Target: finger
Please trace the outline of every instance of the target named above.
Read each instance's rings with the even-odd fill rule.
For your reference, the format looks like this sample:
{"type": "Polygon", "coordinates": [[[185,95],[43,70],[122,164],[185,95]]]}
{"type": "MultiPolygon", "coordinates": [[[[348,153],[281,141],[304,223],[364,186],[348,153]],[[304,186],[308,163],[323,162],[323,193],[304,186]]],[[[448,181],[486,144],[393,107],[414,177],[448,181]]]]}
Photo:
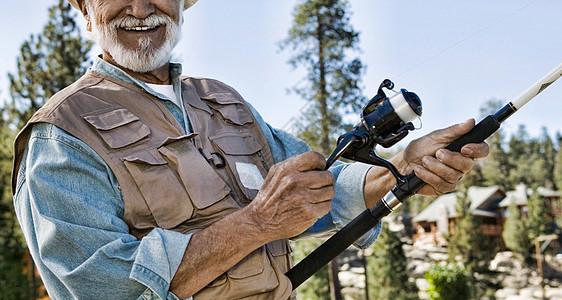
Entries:
{"type": "Polygon", "coordinates": [[[308,200],[309,203],[313,203],[316,204],[324,202],[331,202],[335,195],[335,189],[332,187],[323,187],[325,188],[316,189],[307,191],[306,196],[308,200]]]}
{"type": "Polygon", "coordinates": [[[449,183],[454,184],[464,175],[464,173],[449,166],[441,162],[435,158],[427,156],[422,159],[422,163],[423,167],[443,180],[449,183]]]}
{"type": "Polygon", "coordinates": [[[306,189],[318,189],[326,187],[333,186],[335,182],[334,176],[328,171],[308,171],[304,172],[295,172],[275,177],[279,179],[277,185],[279,189],[295,190],[306,189]]]}
{"type": "Polygon", "coordinates": [[[471,143],[473,144],[468,144],[462,147],[461,149],[461,153],[466,156],[475,159],[479,158],[483,158],[489,155],[490,151],[489,145],[486,143],[477,143],[479,144],[471,143]]]}
{"type": "Polygon", "coordinates": [[[304,188],[304,189],[293,190],[290,194],[286,194],[284,198],[299,204],[295,205],[304,205],[329,201],[334,198],[335,194],[335,189],[332,185],[319,188],[313,189],[304,188]]]}
{"type": "Polygon", "coordinates": [[[326,161],[324,157],[318,152],[311,151],[295,156],[291,157],[284,162],[288,168],[303,172],[313,170],[324,170],[326,165],[326,161]]]}
{"type": "Polygon", "coordinates": [[[442,178],[438,176],[434,173],[422,167],[417,166],[414,169],[415,174],[422,180],[427,183],[427,185],[433,189],[437,195],[441,195],[448,192],[453,191],[456,187],[456,183],[451,183],[446,181],[442,178]]]}
{"type": "Polygon", "coordinates": [[[449,127],[443,129],[437,130],[431,133],[432,138],[439,142],[448,144],[452,142],[461,136],[469,132],[475,125],[475,119],[469,119],[462,123],[453,125],[449,127]]]}
{"type": "Polygon", "coordinates": [[[467,157],[462,154],[457,152],[453,152],[445,149],[441,149],[436,152],[436,158],[441,162],[454,169],[459,171],[463,173],[467,173],[473,168],[474,164],[474,159],[467,157]]]}
{"type": "Polygon", "coordinates": [[[310,189],[317,189],[332,186],[335,184],[335,178],[331,172],[327,171],[309,171],[303,174],[306,176],[306,180],[309,182],[306,186],[310,189]]]}

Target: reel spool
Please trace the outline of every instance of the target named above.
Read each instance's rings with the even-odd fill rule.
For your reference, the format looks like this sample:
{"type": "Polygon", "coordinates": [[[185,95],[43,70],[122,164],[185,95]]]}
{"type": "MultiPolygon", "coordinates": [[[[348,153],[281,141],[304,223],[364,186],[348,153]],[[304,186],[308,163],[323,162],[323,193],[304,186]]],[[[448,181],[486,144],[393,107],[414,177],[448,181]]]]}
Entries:
{"type": "Polygon", "coordinates": [[[377,145],[388,148],[394,145],[404,138],[411,131],[415,129],[412,121],[420,117],[422,113],[422,109],[421,100],[415,93],[402,89],[390,98],[386,95],[383,88],[390,90],[394,89],[394,83],[387,78],[380,84],[377,94],[363,107],[361,115],[361,121],[350,131],[340,136],[336,148],[327,160],[326,170],[340,157],[369,164],[382,166],[388,168],[400,183],[403,177],[391,163],[377,155],[374,149],[377,145]]]}

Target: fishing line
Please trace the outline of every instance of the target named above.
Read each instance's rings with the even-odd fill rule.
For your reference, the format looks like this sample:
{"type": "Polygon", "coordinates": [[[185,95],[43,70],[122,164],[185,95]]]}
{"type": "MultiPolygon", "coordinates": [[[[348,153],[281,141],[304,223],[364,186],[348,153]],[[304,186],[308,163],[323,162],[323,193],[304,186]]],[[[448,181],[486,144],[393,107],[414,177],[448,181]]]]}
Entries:
{"type": "Polygon", "coordinates": [[[421,62],[411,68],[404,71],[395,76],[389,78],[398,78],[403,75],[419,67],[449,51],[454,48],[468,40],[493,27],[511,17],[519,12],[524,9],[542,0],[535,0],[518,9],[483,28],[456,42],[445,48],[441,51],[421,62]]]}

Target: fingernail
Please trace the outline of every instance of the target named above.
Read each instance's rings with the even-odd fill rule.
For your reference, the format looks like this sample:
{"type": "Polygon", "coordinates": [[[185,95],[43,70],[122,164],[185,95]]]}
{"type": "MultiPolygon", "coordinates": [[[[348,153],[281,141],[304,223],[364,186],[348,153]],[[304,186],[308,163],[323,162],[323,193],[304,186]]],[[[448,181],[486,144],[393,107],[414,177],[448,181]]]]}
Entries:
{"type": "Polygon", "coordinates": [[[464,150],[462,151],[465,155],[472,156],[474,152],[473,151],[473,150],[469,148],[464,148],[466,149],[462,149],[464,150]]]}
{"type": "Polygon", "coordinates": [[[444,153],[441,149],[437,151],[436,154],[436,158],[440,161],[442,161],[444,157],[444,153]]]}

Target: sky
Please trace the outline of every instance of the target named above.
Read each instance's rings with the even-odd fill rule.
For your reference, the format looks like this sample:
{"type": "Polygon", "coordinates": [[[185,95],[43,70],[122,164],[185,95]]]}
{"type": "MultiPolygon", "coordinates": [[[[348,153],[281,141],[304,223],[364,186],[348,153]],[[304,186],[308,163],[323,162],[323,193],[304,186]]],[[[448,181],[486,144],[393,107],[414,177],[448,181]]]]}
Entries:
{"type": "MultiPolygon", "coordinates": [[[[376,92],[381,81],[386,78],[393,80],[397,88],[405,88],[418,94],[423,102],[422,128],[409,134],[405,142],[435,130],[472,118],[481,119],[479,110],[489,99],[500,99],[505,104],[562,62],[562,0],[475,0],[467,1],[433,0],[418,1],[412,0],[349,0],[352,26],[360,33],[360,52],[356,54],[367,67],[362,86],[366,97],[371,98],[376,92]]],[[[286,63],[291,53],[279,50],[279,42],[287,36],[297,0],[214,0],[201,0],[184,13],[185,19],[181,42],[173,53],[174,60],[182,63],[185,76],[216,78],[232,86],[261,113],[265,120],[275,127],[291,129],[292,120],[300,115],[306,102],[297,95],[286,91],[301,81],[305,74],[302,69],[294,69],[286,63]]],[[[0,34],[0,100],[8,100],[7,72],[14,72],[20,46],[32,34],[40,33],[47,20],[47,7],[54,4],[57,0],[37,0],[15,1],[0,0],[4,4],[0,14],[0,23],[4,29],[0,34]]],[[[562,80],[552,85],[504,123],[501,128],[508,136],[515,132],[523,124],[532,137],[539,137],[544,126],[553,139],[557,131],[562,133],[562,80]]]]}

